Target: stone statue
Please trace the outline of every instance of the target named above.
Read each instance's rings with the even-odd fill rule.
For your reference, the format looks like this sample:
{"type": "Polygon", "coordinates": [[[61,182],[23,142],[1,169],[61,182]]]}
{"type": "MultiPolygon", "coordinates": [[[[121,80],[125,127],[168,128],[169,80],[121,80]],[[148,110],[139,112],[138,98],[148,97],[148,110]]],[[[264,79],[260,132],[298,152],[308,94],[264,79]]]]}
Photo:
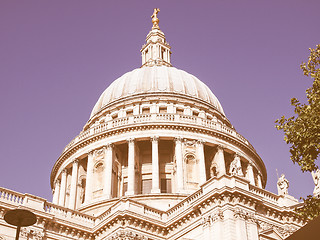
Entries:
{"type": "Polygon", "coordinates": [[[216,177],[218,174],[218,167],[215,161],[213,160],[212,160],[210,168],[210,178],[216,177]]]}
{"type": "Polygon", "coordinates": [[[231,175],[235,175],[238,176],[243,177],[243,173],[242,170],[240,157],[237,154],[234,159],[231,163],[230,165],[229,172],[231,175]]]}
{"type": "Polygon", "coordinates": [[[311,172],[315,185],[314,189],[313,194],[315,197],[320,197],[320,169],[317,169],[316,172],[311,172]]]}
{"type": "Polygon", "coordinates": [[[279,178],[277,182],[278,194],[279,195],[281,196],[288,195],[289,181],[286,179],[284,174],[281,174],[281,177],[279,178]]]}
{"type": "Polygon", "coordinates": [[[151,15],[153,25],[152,29],[159,29],[159,24],[158,26],[159,22],[159,19],[157,17],[158,12],[160,12],[160,9],[158,8],[154,8],[154,11],[152,17],[151,15]]]}

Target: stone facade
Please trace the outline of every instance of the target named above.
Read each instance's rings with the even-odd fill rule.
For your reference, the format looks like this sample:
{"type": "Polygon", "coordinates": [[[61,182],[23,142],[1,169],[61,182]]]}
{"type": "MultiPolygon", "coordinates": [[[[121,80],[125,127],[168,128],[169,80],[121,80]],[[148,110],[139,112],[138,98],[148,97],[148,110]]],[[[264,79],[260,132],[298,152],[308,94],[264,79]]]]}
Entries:
{"type": "Polygon", "coordinates": [[[172,67],[170,60],[171,49],[159,27],[159,20],[156,16],[160,9],[155,9],[153,17],[153,26],[142,49],[142,67],[126,74],[115,81],[104,91],[94,108],[88,121],[81,132],[65,148],[53,167],[51,175],[51,183],[53,194],[53,202],[28,194],[20,194],[4,188],[0,188],[0,239],[13,239],[16,230],[4,222],[3,215],[7,210],[19,207],[29,209],[37,215],[37,222],[34,226],[23,228],[20,235],[22,239],[142,239],[150,240],[163,239],[221,239],[228,240],[283,239],[304,224],[304,220],[293,212],[299,202],[284,191],[276,195],[264,189],[267,179],[267,173],[264,163],[251,144],[237,132],[226,117],[220,103],[208,87],[192,75],[172,67]]]}

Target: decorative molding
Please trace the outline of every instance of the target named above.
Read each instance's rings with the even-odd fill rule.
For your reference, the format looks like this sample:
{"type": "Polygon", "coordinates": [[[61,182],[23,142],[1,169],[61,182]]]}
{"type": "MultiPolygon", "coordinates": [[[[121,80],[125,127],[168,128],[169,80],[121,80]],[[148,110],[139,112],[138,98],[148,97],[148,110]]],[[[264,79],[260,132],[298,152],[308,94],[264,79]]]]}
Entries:
{"type": "Polygon", "coordinates": [[[158,142],[159,140],[159,136],[152,136],[151,139],[152,142],[158,142]]]}
{"type": "Polygon", "coordinates": [[[237,208],[234,212],[234,218],[237,219],[241,219],[245,220],[249,222],[257,223],[258,221],[254,213],[251,213],[247,211],[237,208]]]}
{"type": "Polygon", "coordinates": [[[44,239],[44,233],[43,231],[35,230],[30,228],[22,227],[20,233],[20,237],[23,237],[29,239],[29,238],[37,240],[41,240],[44,239]]]}
{"type": "Polygon", "coordinates": [[[73,166],[74,165],[78,165],[79,163],[79,159],[76,159],[72,161],[73,166]]]}
{"type": "Polygon", "coordinates": [[[211,226],[213,223],[219,220],[223,220],[224,219],[224,215],[222,211],[220,210],[214,213],[209,215],[202,218],[202,223],[201,223],[203,227],[211,226]]]}
{"type": "Polygon", "coordinates": [[[291,235],[293,233],[299,229],[297,227],[289,226],[291,227],[287,226],[283,227],[263,221],[259,220],[258,222],[259,226],[259,234],[268,230],[276,230],[281,236],[284,239],[291,235]]]}
{"type": "Polygon", "coordinates": [[[224,145],[220,144],[217,145],[217,150],[220,151],[224,151],[224,150],[226,147],[224,145]]]}
{"type": "Polygon", "coordinates": [[[148,240],[149,238],[141,234],[133,233],[132,231],[126,230],[122,230],[114,234],[114,236],[108,238],[108,239],[113,240],[148,240]]]}
{"type": "Polygon", "coordinates": [[[107,150],[112,150],[114,146],[114,144],[112,143],[109,143],[106,145],[105,146],[107,150]]]}

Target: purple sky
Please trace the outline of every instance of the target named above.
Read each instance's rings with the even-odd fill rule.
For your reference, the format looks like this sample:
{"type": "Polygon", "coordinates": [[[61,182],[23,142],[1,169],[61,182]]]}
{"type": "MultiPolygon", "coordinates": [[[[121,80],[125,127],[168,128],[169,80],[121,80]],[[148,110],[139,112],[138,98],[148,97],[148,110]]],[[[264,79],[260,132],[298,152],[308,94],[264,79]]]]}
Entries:
{"type": "Polygon", "coordinates": [[[194,75],[207,84],[220,101],[228,118],[238,131],[251,142],[264,161],[268,172],[267,189],[276,193],[276,167],[280,173],[285,173],[290,183],[289,193],[298,198],[312,193],[314,185],[310,173],[302,174],[299,167],[293,164],[289,158],[289,147],[283,140],[283,134],[274,128],[274,121],[282,115],[291,116],[294,110],[290,105],[290,97],[296,97],[305,100],[305,89],[311,85],[311,80],[303,76],[299,66],[301,62],[306,60],[309,54],[308,48],[320,43],[319,16],[320,0],[234,1],[92,1],[86,0],[24,1],[2,0],[0,4],[0,104],[1,113],[0,124],[0,149],[1,157],[0,186],[24,193],[30,193],[51,200],[51,189],[49,185],[49,178],[52,167],[65,145],[82,130],[98,97],[110,83],[123,74],[141,66],[140,49],[152,25],[150,17],[154,7],[159,7],[160,26],[172,48],[172,61],[173,65],[194,75]]]}

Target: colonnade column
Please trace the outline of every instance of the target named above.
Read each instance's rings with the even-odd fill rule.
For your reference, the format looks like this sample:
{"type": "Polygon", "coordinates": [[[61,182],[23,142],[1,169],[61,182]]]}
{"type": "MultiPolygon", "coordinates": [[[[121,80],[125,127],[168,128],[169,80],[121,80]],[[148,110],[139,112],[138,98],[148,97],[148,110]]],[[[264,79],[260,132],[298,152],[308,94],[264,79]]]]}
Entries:
{"type": "Polygon", "coordinates": [[[69,207],[71,209],[75,209],[76,201],[77,186],[78,174],[78,159],[75,159],[72,164],[72,168],[71,185],[70,190],[69,207]]]}
{"type": "Polygon", "coordinates": [[[53,202],[54,204],[58,204],[60,191],[60,180],[57,179],[55,182],[54,189],[53,202]]]}
{"type": "Polygon", "coordinates": [[[128,183],[127,192],[124,194],[127,195],[134,195],[135,176],[135,142],[133,138],[132,138],[128,140],[128,183]]]}
{"type": "Polygon", "coordinates": [[[251,163],[248,163],[246,175],[247,178],[250,182],[250,184],[255,185],[255,181],[254,176],[253,167],[251,163]]]}
{"type": "Polygon", "coordinates": [[[106,196],[106,198],[110,198],[112,197],[111,193],[112,189],[112,178],[113,160],[113,144],[109,144],[106,146],[105,163],[105,176],[104,189],[104,193],[106,196]]]}
{"type": "Polygon", "coordinates": [[[257,184],[259,188],[262,188],[262,182],[261,173],[259,172],[257,176],[257,181],[258,179],[257,184]]]}
{"type": "Polygon", "coordinates": [[[217,147],[217,153],[216,153],[214,158],[215,158],[214,160],[217,164],[218,167],[217,172],[217,176],[219,177],[226,174],[226,169],[224,155],[224,150],[223,146],[219,145],[217,147]]]}
{"type": "Polygon", "coordinates": [[[87,169],[86,184],[85,195],[85,199],[84,203],[88,203],[92,198],[92,194],[93,176],[93,153],[92,151],[88,153],[87,169]]]}
{"type": "Polygon", "coordinates": [[[175,139],[175,152],[176,166],[176,170],[177,192],[179,192],[183,191],[183,171],[183,167],[182,150],[182,139],[183,138],[179,137],[175,139]]]}
{"type": "Polygon", "coordinates": [[[61,174],[61,185],[59,199],[59,204],[60,206],[64,206],[65,202],[66,190],[67,174],[67,170],[65,169],[64,169],[61,174]]]}
{"type": "Polygon", "coordinates": [[[204,141],[202,140],[198,140],[197,143],[197,155],[199,159],[199,181],[200,185],[206,182],[206,174],[205,163],[204,146],[204,141]]]}
{"type": "Polygon", "coordinates": [[[152,186],[151,193],[160,193],[160,184],[159,163],[159,149],[158,144],[159,138],[158,136],[154,136],[151,140],[152,140],[152,186]]]}

